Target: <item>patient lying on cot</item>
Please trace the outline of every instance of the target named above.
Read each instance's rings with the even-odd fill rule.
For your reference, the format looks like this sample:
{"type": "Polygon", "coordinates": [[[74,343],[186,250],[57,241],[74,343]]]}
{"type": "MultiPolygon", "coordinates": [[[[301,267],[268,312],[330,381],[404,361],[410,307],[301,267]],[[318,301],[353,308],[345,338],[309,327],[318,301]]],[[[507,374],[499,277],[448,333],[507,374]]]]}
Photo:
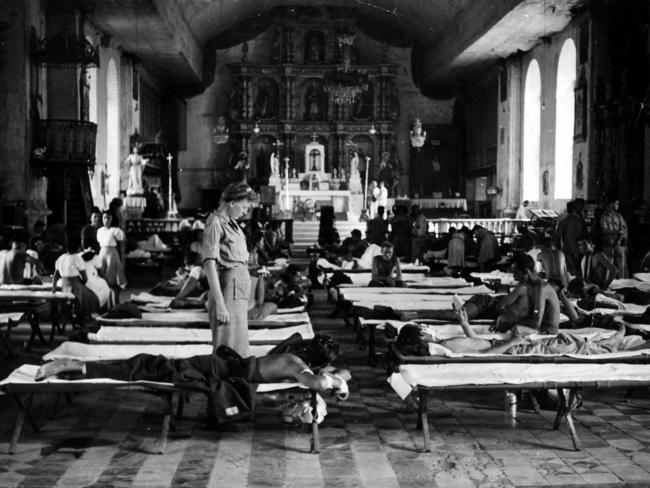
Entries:
{"type": "MultiPolygon", "coordinates": [[[[264,268],[260,268],[257,273],[257,277],[252,277],[249,301],[248,319],[253,320],[263,320],[276,312],[278,307],[275,303],[265,302],[266,286],[266,279],[270,273],[264,268]]],[[[199,272],[196,276],[190,275],[180,291],[174,298],[171,303],[171,308],[188,308],[205,307],[207,300],[207,293],[204,292],[199,298],[193,298],[188,296],[198,287],[207,290],[208,286],[203,269],[199,267],[199,272]]]]}
{"type": "Polygon", "coordinates": [[[125,360],[105,361],[87,361],[72,359],[58,359],[45,364],[38,369],[35,379],[41,381],[47,378],[65,373],[79,375],[83,378],[107,378],[124,381],[143,381],[171,383],[180,388],[203,392],[208,395],[208,408],[210,417],[220,422],[231,420],[253,410],[256,384],[293,381],[320,393],[333,393],[343,400],[347,399],[349,391],[347,383],[351,377],[349,371],[342,369],[334,369],[329,366],[338,355],[339,347],[329,336],[318,335],[313,339],[290,349],[296,353],[281,352],[261,357],[243,358],[226,346],[220,346],[214,354],[180,359],[172,359],[142,353],[125,360]]]}
{"type": "Polygon", "coordinates": [[[619,330],[611,337],[600,340],[593,340],[562,333],[549,337],[537,337],[525,336],[518,334],[515,327],[509,339],[485,339],[478,336],[469,325],[466,311],[461,309],[458,315],[460,324],[466,336],[453,337],[437,341],[430,333],[425,332],[420,324],[407,324],[400,330],[397,341],[398,348],[404,353],[423,356],[434,355],[445,355],[446,352],[459,353],[508,354],[579,354],[588,355],[608,353],[618,351],[625,334],[625,325],[621,324],[619,330]]]}

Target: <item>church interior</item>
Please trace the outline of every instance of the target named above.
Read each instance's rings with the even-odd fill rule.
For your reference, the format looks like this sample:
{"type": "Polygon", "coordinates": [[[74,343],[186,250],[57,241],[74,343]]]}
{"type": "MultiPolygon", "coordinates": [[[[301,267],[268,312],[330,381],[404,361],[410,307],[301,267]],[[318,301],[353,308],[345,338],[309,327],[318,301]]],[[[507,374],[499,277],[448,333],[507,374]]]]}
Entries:
{"type": "MultiPolygon", "coordinates": [[[[43,275],[55,280],[13,282],[0,269],[0,377],[27,362],[38,364],[92,325],[117,325],[84,311],[78,284],[68,285],[60,257],[92,219],[100,230],[106,209],[116,232],[96,232],[100,277],[108,283],[103,313],[162,283],[187,259],[198,260],[208,304],[175,320],[209,323],[214,335],[228,268],[222,242],[213,240],[212,221],[224,212],[246,234],[250,274],[269,286],[289,280],[275,301],[297,307],[306,323],[278,320],[340,341],[345,370],[351,370],[350,402],[326,401],[330,416],[310,433],[287,429],[276,418],[282,394],[260,400],[260,419],[210,438],[199,413],[205,408],[204,398],[187,400],[185,417],[175,422],[172,389],[156,390],[164,400],[163,445],[160,458],[133,446],[132,438],[159,429],[159,400],[147,398],[141,405],[124,390],[70,390],[91,400],[57,399],[89,417],[52,419],[56,429],[28,429],[32,389],[0,382],[0,404],[12,413],[0,422],[0,454],[17,452],[0,470],[0,486],[645,486],[650,475],[649,370],[612,381],[601,398],[586,394],[581,414],[579,388],[599,387],[596,370],[581,380],[520,380],[531,388],[511,387],[504,394],[523,407],[531,391],[558,390],[556,428],[563,417],[565,438],[552,429],[554,411],[509,417],[505,427],[501,395],[496,407],[486,393],[456,394],[465,385],[415,386],[401,398],[400,388],[410,389],[393,354],[404,324],[442,321],[440,311],[455,311],[451,297],[467,299],[455,279],[482,287],[471,295],[513,293],[526,287],[538,332],[544,336],[544,288],[554,281],[543,255],[550,239],[551,260],[586,287],[601,254],[599,289],[572,296],[568,280],[562,281],[546,306],[576,324],[613,331],[622,324],[646,341],[650,332],[650,3],[644,0],[0,0],[0,268],[12,267],[3,255],[19,237],[26,243],[62,240],[38,249],[38,258],[24,257],[26,281],[30,262],[43,263],[43,275]],[[256,192],[243,218],[224,210],[237,184],[256,192]],[[400,263],[380,282],[375,261],[384,252],[386,242],[400,263]],[[378,251],[364,264],[355,229],[378,251]],[[518,245],[535,260],[524,286],[518,245]],[[606,320],[591,313],[600,296],[617,317],[606,320]],[[118,426],[98,426],[102,407],[118,426]],[[118,269],[103,248],[118,247],[118,269]],[[577,308],[580,321],[566,311],[565,297],[577,308]],[[294,284],[293,264],[309,286],[294,284]],[[359,286],[389,287],[373,296],[359,286]],[[56,295],[56,276],[68,299],[56,295]],[[207,244],[223,248],[210,258],[207,244]],[[592,309],[581,311],[582,300],[592,300],[592,309]],[[281,242],[271,253],[266,239],[281,242]],[[459,258],[453,239],[463,240],[459,258]]],[[[134,302],[139,321],[146,313],[160,314],[161,301],[134,302]]],[[[207,344],[180,333],[179,344],[198,347],[220,342],[208,329],[207,344]]],[[[167,313],[177,300],[190,300],[180,287],[164,302],[167,313]]],[[[279,343],[254,342],[249,318],[250,348],[279,343]]],[[[305,403],[316,412],[316,393],[305,403]]]]}

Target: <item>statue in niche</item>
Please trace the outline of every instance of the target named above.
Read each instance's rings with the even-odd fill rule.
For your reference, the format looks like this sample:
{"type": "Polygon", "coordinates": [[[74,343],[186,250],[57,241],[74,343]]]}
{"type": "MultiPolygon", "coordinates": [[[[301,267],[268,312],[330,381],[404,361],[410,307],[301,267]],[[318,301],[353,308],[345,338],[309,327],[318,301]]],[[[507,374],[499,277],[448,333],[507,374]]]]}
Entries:
{"type": "Polygon", "coordinates": [[[306,93],[305,101],[306,111],[305,115],[305,119],[310,120],[317,120],[321,119],[321,113],[320,94],[321,90],[319,84],[314,80],[309,86],[306,93]]]}
{"type": "Polygon", "coordinates": [[[254,117],[264,119],[272,118],[276,116],[277,102],[277,89],[271,80],[260,80],[258,86],[254,107],[254,117]]]}
{"type": "Polygon", "coordinates": [[[128,166],[128,181],[127,194],[128,196],[137,195],[144,195],[144,190],[142,176],[144,168],[148,164],[148,159],[143,158],[139,153],[140,146],[136,143],[132,148],[132,152],[126,159],[126,163],[128,166]]]}
{"type": "Polygon", "coordinates": [[[579,153],[578,161],[576,169],[576,181],[575,185],[578,190],[582,190],[584,185],[584,168],[582,160],[582,153],[579,153]]]}
{"type": "Polygon", "coordinates": [[[276,176],[276,178],[279,174],[279,159],[277,156],[275,152],[272,152],[270,158],[270,166],[271,176],[276,176]]]}
{"type": "Polygon", "coordinates": [[[235,176],[235,181],[246,182],[249,169],[250,169],[250,164],[247,152],[242,151],[239,155],[239,158],[235,165],[233,169],[235,176]]]}
{"type": "Polygon", "coordinates": [[[353,118],[357,120],[366,120],[370,118],[372,110],[373,100],[373,94],[372,89],[370,86],[366,91],[362,92],[357,98],[354,105],[353,110],[353,118]]]}
{"type": "Polygon", "coordinates": [[[323,62],[324,41],[322,33],[318,32],[308,32],[305,37],[305,64],[319,64],[323,62]]]}
{"type": "Polygon", "coordinates": [[[242,118],[243,93],[242,85],[240,80],[236,80],[234,90],[230,93],[229,100],[229,107],[230,119],[237,120],[242,118]]]}
{"type": "Polygon", "coordinates": [[[359,158],[358,151],[354,151],[350,163],[350,175],[353,176],[357,174],[358,174],[359,168],[359,158]]]}

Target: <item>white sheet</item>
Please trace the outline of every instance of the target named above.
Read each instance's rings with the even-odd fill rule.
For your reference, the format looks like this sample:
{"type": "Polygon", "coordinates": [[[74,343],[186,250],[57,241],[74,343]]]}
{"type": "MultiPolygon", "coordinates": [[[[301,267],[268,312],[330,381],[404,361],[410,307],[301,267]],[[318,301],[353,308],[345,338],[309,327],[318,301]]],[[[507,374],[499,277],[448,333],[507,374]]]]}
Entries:
{"type": "Polygon", "coordinates": [[[609,364],[579,363],[547,364],[513,363],[492,363],[488,365],[479,363],[446,363],[448,364],[404,365],[399,366],[399,374],[410,386],[441,387],[472,385],[519,385],[538,382],[555,382],[559,383],[576,382],[637,381],[641,383],[650,382],[650,365],[614,363],[609,364]]]}
{"type": "MultiPolygon", "coordinates": [[[[154,343],[158,344],[169,343],[189,343],[212,344],[212,333],[210,329],[176,328],[127,327],[110,326],[101,327],[97,333],[89,333],[88,338],[91,343],[154,343]]],[[[267,329],[249,329],[249,341],[260,343],[280,342],[295,333],[300,333],[304,340],[314,338],[313,328],[309,322],[301,325],[267,329]]]]}
{"type": "Polygon", "coordinates": [[[472,277],[480,279],[484,282],[499,280],[501,284],[510,286],[516,284],[512,273],[508,273],[499,271],[495,271],[488,273],[472,272],[471,275],[472,277]]]}
{"type": "Polygon", "coordinates": [[[346,287],[342,288],[342,292],[346,293],[363,293],[370,294],[393,295],[397,294],[402,295],[422,294],[431,295],[447,295],[452,294],[464,295],[487,294],[495,294],[493,290],[484,285],[478,286],[470,286],[455,288],[434,288],[396,287],[346,287]]]}
{"type": "Polygon", "coordinates": [[[300,312],[296,313],[291,313],[273,314],[264,319],[263,322],[269,322],[306,323],[310,322],[309,316],[307,312],[300,312]]]}
{"type": "Polygon", "coordinates": [[[142,304],[154,304],[165,307],[169,307],[173,297],[163,296],[157,296],[146,292],[142,292],[138,294],[131,294],[130,299],[133,303],[142,304]]]}
{"type": "MultiPolygon", "coordinates": [[[[345,275],[350,277],[353,286],[367,286],[371,279],[371,272],[363,272],[359,273],[349,273],[345,275]]],[[[422,283],[426,278],[424,274],[418,273],[405,273],[401,276],[404,282],[407,286],[412,283],[422,283]]],[[[463,279],[464,286],[467,286],[467,282],[463,279]]]]}
{"type": "Polygon", "coordinates": [[[650,292],[650,282],[642,281],[635,279],[614,279],[607,289],[613,290],[617,290],[623,288],[635,288],[641,291],[646,292],[650,292]]]}
{"type": "Polygon", "coordinates": [[[632,276],[636,279],[645,282],[650,282],[650,273],[636,273],[632,276]]]}
{"type": "Polygon", "coordinates": [[[569,301],[582,313],[586,315],[596,314],[607,315],[621,315],[625,314],[638,315],[642,315],[648,306],[646,305],[639,305],[628,303],[624,303],[614,299],[605,296],[599,293],[596,297],[597,302],[610,303],[617,307],[618,309],[597,307],[591,310],[585,310],[578,306],[578,299],[573,298],[569,298],[569,301]]]}
{"type": "MultiPolygon", "coordinates": [[[[162,386],[172,386],[172,383],[154,382],[128,382],[105,378],[99,379],[82,379],[73,381],[60,379],[53,377],[37,382],[35,376],[39,366],[28,364],[23,364],[12,372],[8,377],[0,381],[0,387],[8,385],[29,385],[50,384],[72,384],[76,383],[105,384],[133,384],[146,383],[147,385],[158,384],[162,386]]],[[[283,382],[281,383],[267,383],[258,385],[257,392],[261,393],[299,387],[306,388],[299,383],[293,382],[283,382]]]]}
{"type": "MultiPolygon", "coordinates": [[[[317,266],[327,272],[332,271],[340,270],[344,271],[352,271],[352,273],[369,272],[371,271],[371,268],[357,268],[353,270],[348,270],[330,262],[324,258],[319,258],[317,261],[317,266]]],[[[416,265],[413,263],[400,263],[400,267],[403,272],[414,272],[425,273],[430,271],[429,266],[423,265],[416,265]]]]}
{"type": "Polygon", "coordinates": [[[141,318],[129,318],[113,319],[100,317],[97,321],[103,324],[122,324],[143,322],[147,321],[154,322],[159,322],[162,324],[168,324],[194,322],[198,322],[209,323],[208,314],[206,311],[194,310],[174,310],[167,312],[143,312],[141,318]]]}
{"type": "MultiPolygon", "coordinates": [[[[72,342],[65,342],[43,356],[43,360],[47,361],[55,359],[68,358],[84,360],[103,360],[126,359],[141,353],[156,355],[162,355],[169,358],[185,358],[197,355],[206,355],[212,353],[213,348],[212,344],[190,345],[141,344],[133,345],[87,344],[72,342]]],[[[272,345],[260,345],[250,347],[251,356],[262,356],[272,349],[272,345]]]]}
{"type": "Polygon", "coordinates": [[[0,313],[0,323],[5,324],[3,323],[7,323],[10,320],[15,321],[19,321],[22,317],[24,314],[24,312],[9,312],[5,313],[0,313]]]}

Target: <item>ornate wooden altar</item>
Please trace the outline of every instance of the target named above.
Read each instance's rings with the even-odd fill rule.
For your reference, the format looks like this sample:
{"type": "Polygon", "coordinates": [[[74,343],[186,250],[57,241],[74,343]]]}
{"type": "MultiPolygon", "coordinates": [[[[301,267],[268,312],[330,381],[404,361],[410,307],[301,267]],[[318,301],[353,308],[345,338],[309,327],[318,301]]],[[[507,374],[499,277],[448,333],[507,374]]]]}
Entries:
{"type": "MultiPolygon", "coordinates": [[[[245,48],[242,62],[229,65],[236,86],[230,100],[231,134],[236,145],[248,154],[251,165],[250,177],[265,185],[271,173],[271,156],[275,153],[280,162],[279,174],[284,178],[284,158],[289,157],[290,175],[295,183],[305,180],[314,172],[318,172],[320,181],[328,181],[334,172],[350,175],[350,162],[353,150],[359,151],[361,157],[370,156],[373,164],[379,160],[378,155],[393,148],[398,110],[395,84],[396,66],[387,62],[376,64],[362,64],[362,60],[349,66],[349,70],[363,74],[368,88],[351,103],[337,103],[328,91],[327,81],[332,72],[343,69],[344,56],[341,34],[356,36],[353,19],[298,16],[279,20],[271,26],[276,58],[268,60],[268,64],[252,64],[247,61],[245,48]],[[310,161],[306,148],[312,142],[324,146],[324,161],[310,161]],[[371,125],[377,130],[374,134],[370,132],[371,125]]],[[[353,53],[352,60],[360,59],[353,53]]]]}

